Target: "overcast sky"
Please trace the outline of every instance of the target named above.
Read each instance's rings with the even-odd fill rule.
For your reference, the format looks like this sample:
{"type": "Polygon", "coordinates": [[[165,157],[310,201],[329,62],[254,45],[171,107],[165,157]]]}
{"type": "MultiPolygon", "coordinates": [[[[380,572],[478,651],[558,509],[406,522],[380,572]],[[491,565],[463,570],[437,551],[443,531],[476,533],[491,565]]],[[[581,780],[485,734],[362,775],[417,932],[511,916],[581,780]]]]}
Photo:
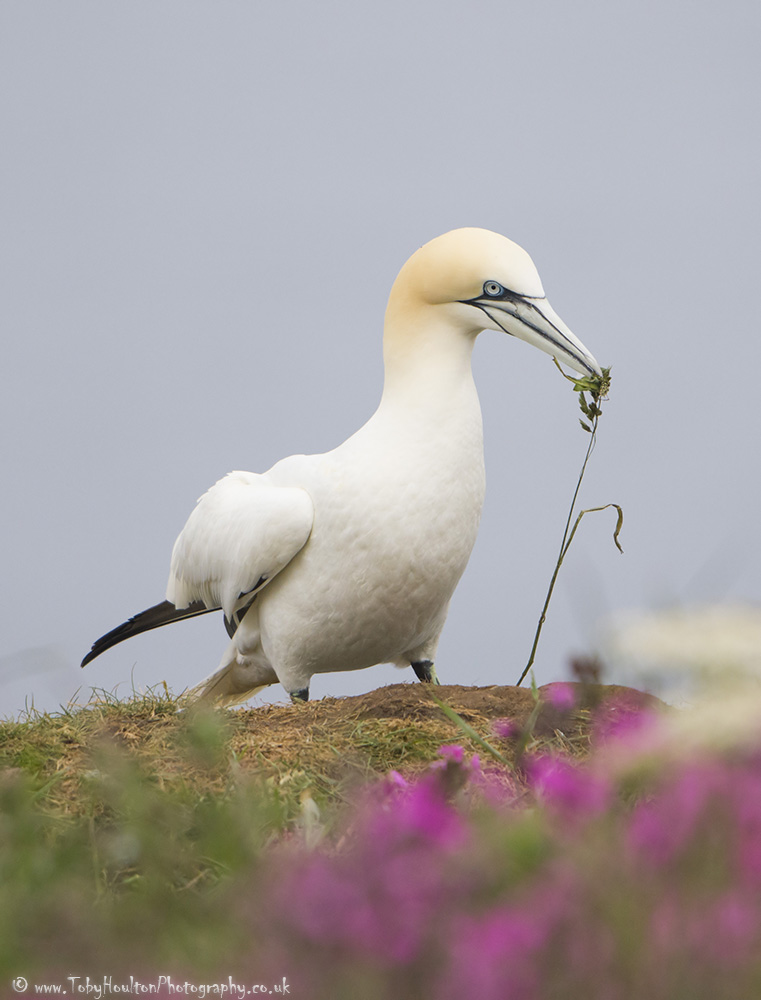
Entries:
{"type": "MultiPolygon", "coordinates": [[[[761,330],[758,314],[761,77],[758,0],[717,4],[647,0],[628,3],[410,0],[308,2],[4,0],[0,6],[2,319],[2,646],[0,650],[0,716],[17,712],[28,699],[45,710],[94,685],[123,694],[164,681],[177,692],[215,670],[227,640],[218,614],[152,632],[117,647],[81,671],[78,663],[96,637],[163,597],[172,544],[200,493],[231,469],[265,470],[284,455],[332,449],[371,416],[382,388],[381,320],[397,269],[418,246],[452,227],[481,225],[512,237],[532,254],[553,307],[614,376],[581,500],[585,507],[615,501],[625,507],[624,556],[612,546],[612,512],[586,517],[562,572],[535,668],[540,683],[566,675],[568,654],[594,649],[601,620],[615,610],[718,600],[761,600],[758,544],[761,330]]],[[[513,684],[526,661],[584,449],[575,395],[545,354],[489,331],[477,342],[473,362],[484,414],[488,489],[479,542],[455,597],[437,658],[442,682],[513,684]]],[[[315,676],[311,695],[354,693],[413,676],[382,665],[359,673],[315,676]]]]}

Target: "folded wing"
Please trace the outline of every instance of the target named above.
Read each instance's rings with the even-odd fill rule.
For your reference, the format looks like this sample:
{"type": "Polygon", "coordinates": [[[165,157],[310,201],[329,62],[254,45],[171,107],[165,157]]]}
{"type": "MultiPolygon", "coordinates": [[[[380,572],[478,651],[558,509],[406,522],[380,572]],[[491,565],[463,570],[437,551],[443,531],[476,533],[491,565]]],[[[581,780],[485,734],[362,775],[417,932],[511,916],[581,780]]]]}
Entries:
{"type": "Polygon", "coordinates": [[[200,602],[208,608],[222,608],[227,619],[231,620],[235,611],[286,566],[307,542],[313,525],[313,506],[309,494],[301,488],[276,486],[265,475],[236,471],[220,480],[200,498],[174,546],[166,597],[178,610],[200,602]]]}

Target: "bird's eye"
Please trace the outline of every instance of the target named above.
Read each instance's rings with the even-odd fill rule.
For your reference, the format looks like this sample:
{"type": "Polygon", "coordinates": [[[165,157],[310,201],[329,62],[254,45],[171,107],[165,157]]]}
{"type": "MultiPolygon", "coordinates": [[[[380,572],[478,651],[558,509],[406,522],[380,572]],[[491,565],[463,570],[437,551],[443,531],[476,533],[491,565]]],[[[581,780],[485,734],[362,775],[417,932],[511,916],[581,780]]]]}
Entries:
{"type": "Polygon", "coordinates": [[[490,297],[498,297],[503,294],[504,290],[502,285],[495,281],[485,281],[483,288],[484,294],[490,297]]]}

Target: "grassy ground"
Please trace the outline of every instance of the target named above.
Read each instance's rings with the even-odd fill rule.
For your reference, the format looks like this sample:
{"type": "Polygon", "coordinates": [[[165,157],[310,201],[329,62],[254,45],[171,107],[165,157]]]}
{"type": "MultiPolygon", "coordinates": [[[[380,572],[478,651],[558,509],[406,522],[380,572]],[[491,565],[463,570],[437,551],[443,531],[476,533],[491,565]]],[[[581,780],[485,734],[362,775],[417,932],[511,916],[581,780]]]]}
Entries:
{"type": "MultiPolygon", "coordinates": [[[[322,837],[367,783],[393,770],[412,776],[434,761],[442,744],[456,743],[485,755],[436,705],[431,689],[419,684],[394,685],[357,697],[225,712],[186,706],[162,689],[121,702],[104,695],[56,714],[36,714],[0,724],[0,986],[22,970],[104,967],[113,972],[167,963],[196,970],[219,968],[220,957],[245,947],[231,901],[236,885],[264,862],[263,847],[299,827],[322,837]]],[[[519,741],[502,742],[493,735],[494,720],[508,718],[525,731],[524,744],[560,748],[579,757],[588,752],[590,708],[583,706],[559,726],[551,706],[529,690],[506,687],[474,688],[443,686],[434,690],[481,737],[494,742],[510,761],[519,741]]],[[[617,692],[613,687],[590,686],[584,689],[587,706],[617,692]]]]}
{"type": "MultiPolygon", "coordinates": [[[[230,712],[193,708],[161,688],[122,702],[100,692],[82,707],[72,707],[55,714],[32,713],[15,721],[0,722],[0,767],[6,779],[22,771],[35,786],[38,803],[53,815],[90,815],[93,809],[92,788],[105,761],[128,763],[162,791],[180,790],[198,797],[223,793],[232,783],[244,779],[279,789],[289,817],[297,816],[301,799],[307,791],[322,806],[341,801],[347,789],[395,769],[408,775],[428,766],[444,743],[459,743],[476,752],[484,750],[446,717],[423,684],[397,684],[356,697],[322,700],[301,705],[267,706],[230,712]]],[[[508,718],[523,728],[533,711],[536,698],[529,689],[509,687],[470,688],[455,685],[437,687],[434,693],[452,707],[481,737],[494,742],[493,721],[508,718]]],[[[582,708],[560,729],[554,727],[551,707],[546,706],[533,727],[532,744],[540,743],[582,756],[587,752],[589,710],[582,708]]],[[[603,698],[615,692],[615,687],[594,687],[593,698],[603,698]]]]}

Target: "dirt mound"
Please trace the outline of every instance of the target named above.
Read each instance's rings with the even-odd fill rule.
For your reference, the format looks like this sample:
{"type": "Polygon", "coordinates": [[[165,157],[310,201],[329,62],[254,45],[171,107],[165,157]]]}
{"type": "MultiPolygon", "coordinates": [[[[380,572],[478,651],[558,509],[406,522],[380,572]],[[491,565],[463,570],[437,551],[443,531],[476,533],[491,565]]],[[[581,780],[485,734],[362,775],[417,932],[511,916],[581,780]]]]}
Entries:
{"type": "MultiPolygon", "coordinates": [[[[243,768],[259,765],[292,769],[301,767],[322,772],[331,779],[337,779],[348,769],[383,772],[390,769],[415,770],[428,765],[442,744],[457,742],[477,751],[459,727],[447,718],[433,699],[433,694],[452,708],[484,739],[494,740],[493,725],[496,719],[509,719],[519,728],[525,726],[536,704],[532,690],[510,686],[469,687],[460,685],[443,685],[432,688],[419,682],[389,685],[358,696],[323,699],[302,704],[255,707],[236,712],[234,747],[243,768]]],[[[551,739],[557,747],[583,756],[588,749],[591,712],[617,712],[623,700],[628,708],[661,704],[648,694],[615,685],[575,684],[562,685],[573,692],[577,709],[570,713],[553,706],[552,691],[558,685],[548,684],[539,689],[541,706],[532,731],[537,738],[551,739]]]]}
{"type": "Polygon", "coordinates": [[[98,774],[113,773],[117,780],[108,788],[123,788],[125,796],[141,781],[162,790],[201,799],[227,794],[240,780],[265,784],[276,792],[286,824],[300,814],[302,796],[314,797],[322,804],[345,801],[353,789],[393,769],[411,776],[429,767],[443,745],[457,743],[496,766],[488,750],[441,710],[434,696],[453,709],[480,739],[489,741],[511,765],[520,751],[560,751],[581,759],[589,753],[591,732],[600,717],[658,704],[657,699],[628,688],[593,684],[545,685],[537,700],[529,689],[506,686],[474,687],[404,683],[383,687],[363,695],[288,705],[269,705],[231,711],[181,701],[165,690],[146,693],[124,701],[97,698],[84,706],[55,715],[39,714],[0,724],[0,777],[26,772],[44,789],[45,808],[58,815],[90,814],[104,807],[94,790],[98,774]],[[493,730],[496,719],[510,719],[523,737],[509,740],[493,730]]]}

